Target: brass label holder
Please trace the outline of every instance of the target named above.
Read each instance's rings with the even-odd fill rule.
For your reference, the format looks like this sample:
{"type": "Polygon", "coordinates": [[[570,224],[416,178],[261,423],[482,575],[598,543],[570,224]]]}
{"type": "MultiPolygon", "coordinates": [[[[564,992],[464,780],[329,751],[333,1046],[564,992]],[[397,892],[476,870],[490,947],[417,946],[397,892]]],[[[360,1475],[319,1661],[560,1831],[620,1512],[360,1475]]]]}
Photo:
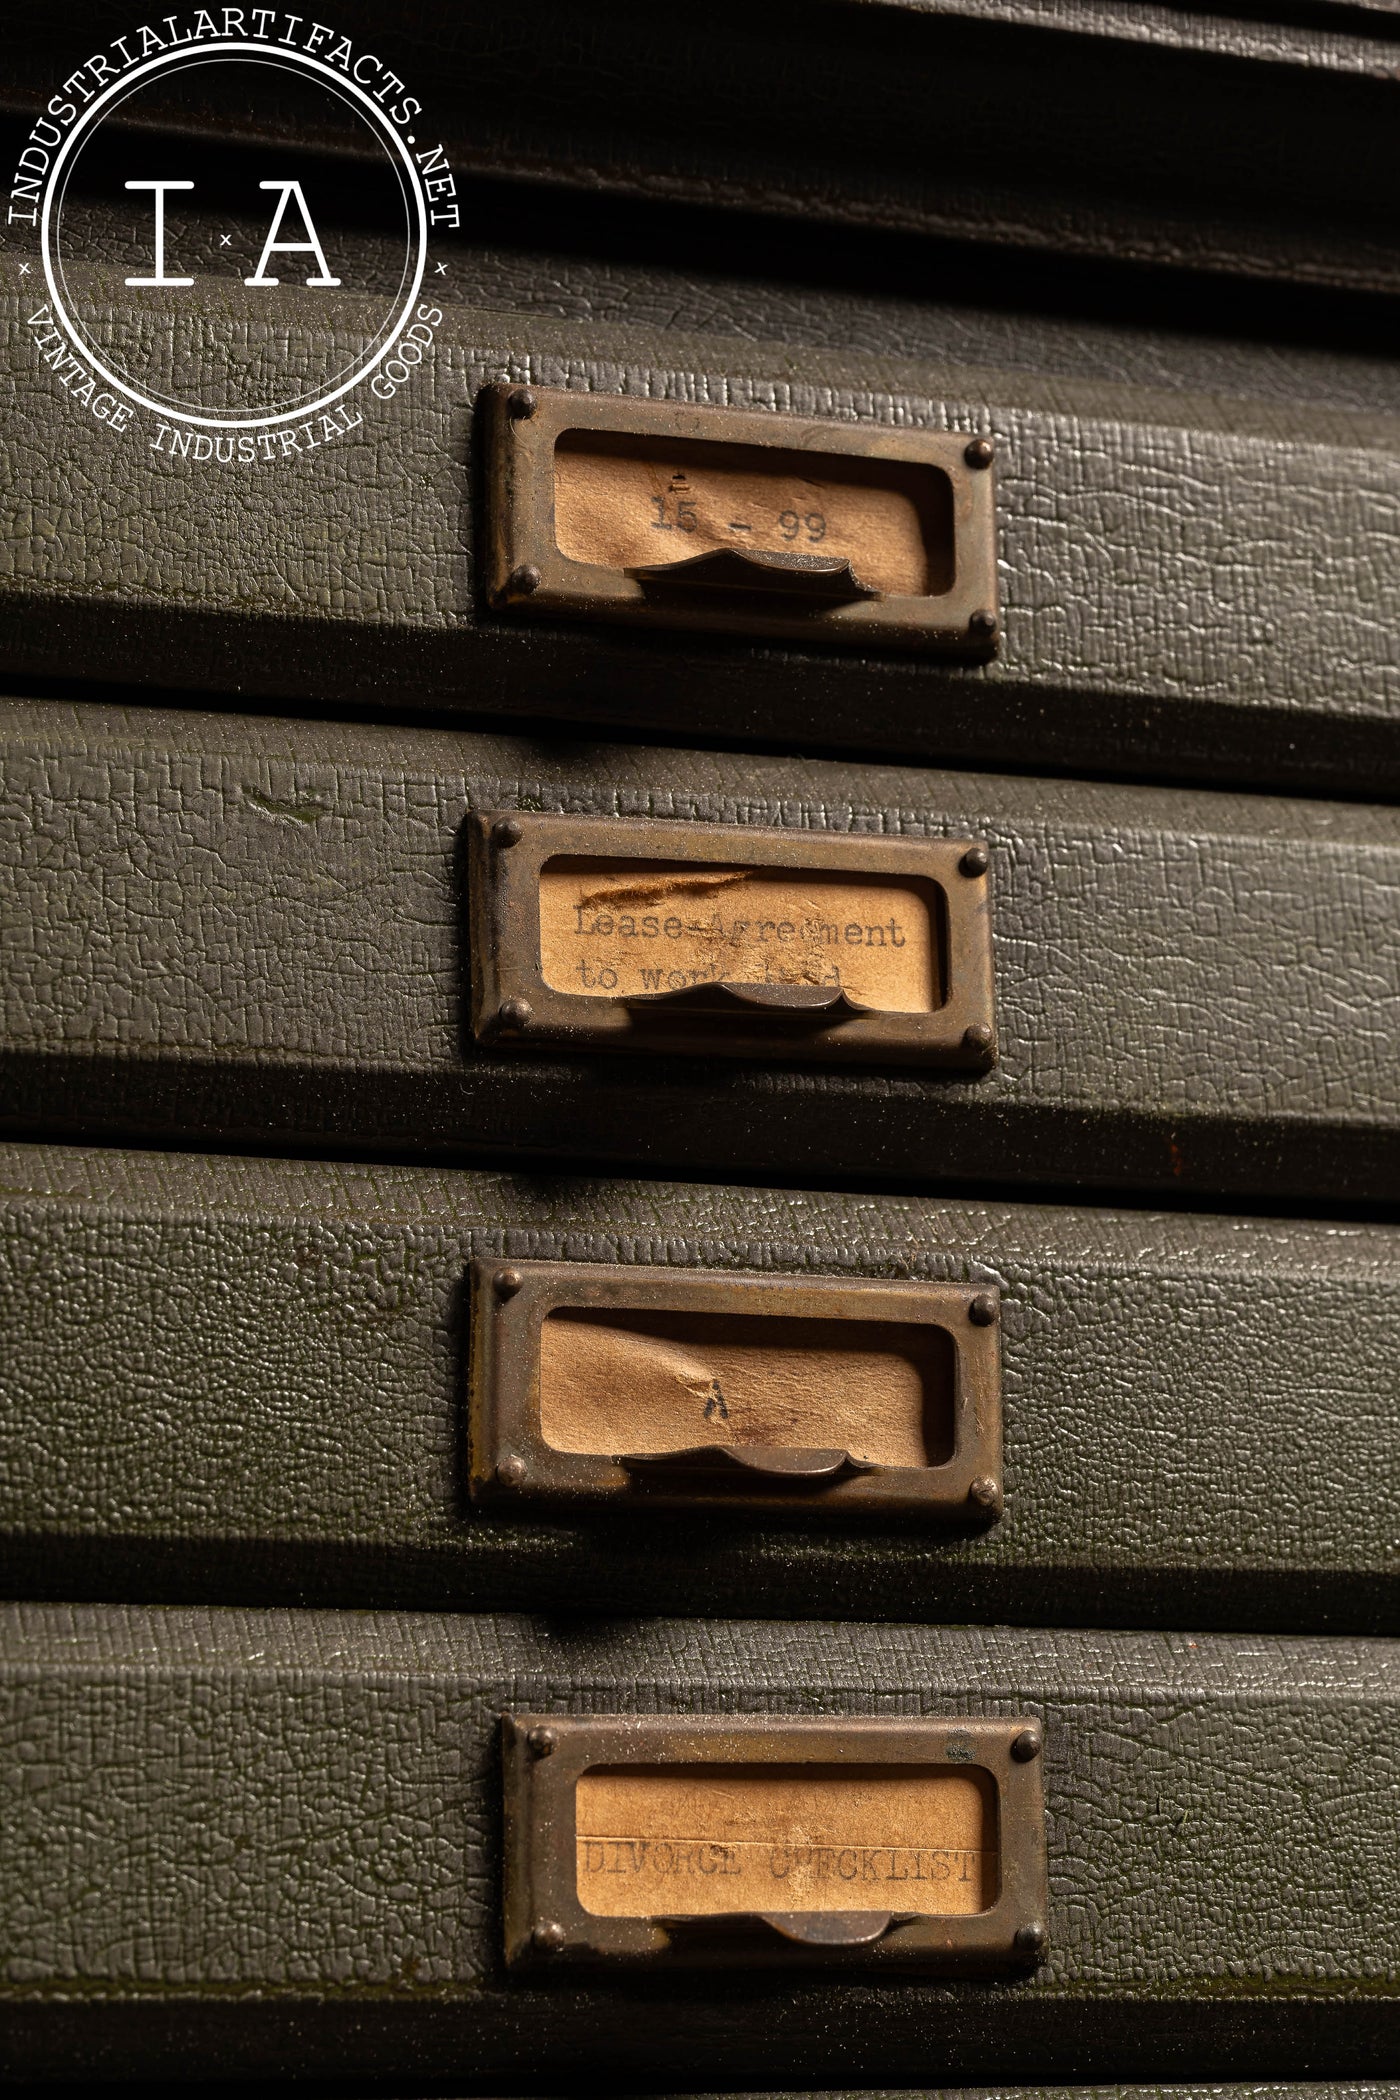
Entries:
{"type": "Polygon", "coordinates": [[[1048,1903],[1041,1727],[1036,1718],[794,1721],[786,1717],[733,1717],[504,1715],[504,1948],[510,1968],[538,1975],[596,1963],[635,1968],[790,1966],[968,1974],[1029,1972],[1045,1953],[1048,1903]]]}
{"type": "Polygon", "coordinates": [[[485,590],[494,609],[533,617],[598,618],[983,659],[996,651],[998,629],[993,444],[986,436],[906,429],[501,383],[483,389],[481,408],[486,461],[485,590]]]}
{"type": "Polygon", "coordinates": [[[813,833],[694,822],[507,811],[476,813],[469,820],[469,896],[473,1030],[479,1041],[510,1048],[537,1043],[650,1054],[665,1052],[822,1062],[907,1063],[984,1073],[996,1059],[989,854],[980,840],[813,833]]]}
{"type": "Polygon", "coordinates": [[[478,1260],[471,1267],[469,1490],[478,1503],[523,1514],[553,1503],[577,1508],[795,1513],[814,1525],[884,1518],[961,1528],[986,1527],[1003,1509],[999,1294],[985,1287],[829,1277],[787,1277],[588,1263],[478,1260]]]}

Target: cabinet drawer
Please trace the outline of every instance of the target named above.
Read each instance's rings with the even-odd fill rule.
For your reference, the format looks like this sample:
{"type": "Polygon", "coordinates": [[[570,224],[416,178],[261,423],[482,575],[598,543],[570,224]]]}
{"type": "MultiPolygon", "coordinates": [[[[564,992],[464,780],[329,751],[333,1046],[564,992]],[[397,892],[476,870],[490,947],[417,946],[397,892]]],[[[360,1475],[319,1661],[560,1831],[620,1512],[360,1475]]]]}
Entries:
{"type": "MultiPolygon", "coordinates": [[[[1400,817],[1392,809],[605,746],[553,746],[479,736],[8,702],[0,713],[7,800],[3,849],[8,915],[0,1038],[10,1130],[531,1158],[817,1181],[873,1177],[1390,1201],[1400,1160],[1400,1059],[1396,1050],[1400,817]],[[838,865],[854,850],[927,851],[936,889],[990,898],[989,1002],[931,1066],[888,1061],[899,1013],[817,1014],[817,1035],[746,1005],[643,1024],[626,1010],[623,982],[596,999],[576,971],[596,950],[564,953],[559,1003],[594,1032],[554,1032],[512,979],[494,1012],[474,1011],[472,914],[481,898],[467,855],[471,813],[496,813],[522,834],[567,811],[573,839],[596,839],[606,883],[659,860],[673,870],[678,836],[724,881],[788,846],[838,865]],[[625,1057],[597,1038],[620,1019],[625,1057]]],[[[867,961],[896,907],[813,917],[867,961]]],[[[538,976],[527,915],[502,924],[505,960],[538,976]]],[[[773,941],[740,958],[741,978],[764,977],[790,913],[773,910],[773,941]]],[[[860,977],[855,1006],[905,1001],[860,977]]],[[[690,974],[729,980],[700,944],[690,974]]]]}
{"type": "MultiPolygon", "coordinates": [[[[63,533],[13,539],[1,579],[10,672],[246,693],[321,711],[336,704],[582,724],[818,748],[1388,793],[1400,784],[1400,607],[1390,553],[1400,486],[1400,415],[1383,388],[1363,409],[1325,405],[1329,361],[1298,369],[1291,399],[1252,398],[1251,354],[1183,372],[1179,386],[1133,386],[1111,376],[1132,345],[1080,378],[1037,368],[1037,336],[1002,347],[1031,365],[1021,372],[864,355],[845,346],[858,321],[831,313],[829,350],[442,309],[434,352],[394,401],[368,403],[364,428],[298,462],[201,464],[113,436],[35,378],[27,307],[11,305],[4,332],[16,385],[10,495],[17,512],[64,517],[63,533]],[[710,517],[703,507],[657,521],[641,485],[632,497],[640,528],[602,567],[581,558],[598,535],[586,488],[567,554],[556,551],[545,471],[536,530],[511,523],[491,466],[487,406],[513,380],[549,411],[636,424],[665,450],[667,432],[766,430],[771,449],[809,455],[818,481],[856,445],[903,458],[945,453],[977,530],[960,528],[955,576],[911,585],[854,540],[856,568],[892,591],[855,606],[720,589],[666,591],[628,576],[710,517]],[[989,472],[963,467],[966,443],[993,446],[989,472]],[[534,604],[511,578],[543,575],[534,604]]],[[[843,550],[837,512],[820,492],[764,494],[771,518],[726,506],[716,529],[736,549],[767,523],[777,552],[843,550]]],[[[357,345],[365,325],[343,293],[320,293],[327,313],[357,345]]],[[[1140,363],[1171,373],[1183,354],[1166,341],[1140,363]]],[[[127,296],[115,278],[109,306],[115,327],[127,296]]],[[[1335,392],[1368,385],[1341,369],[1335,392]]]]}
{"type": "Polygon", "coordinates": [[[438,1169],[0,1147],[0,1322],[8,1398],[0,1478],[0,1581],[11,1594],[434,1607],[1217,1626],[1391,1632],[1400,1624],[1391,1494],[1400,1448],[1389,1384],[1400,1345],[1400,1237],[1392,1228],[466,1173],[438,1169]]]}
{"type": "MultiPolygon", "coordinates": [[[[8,1968],[0,2027],[8,2075],[76,2079],[120,2060],[125,2077],[316,2075],[451,2078],[467,2056],[480,2078],[813,2083],[850,2074],[900,2083],[1004,2078],[1033,2058],[1047,2077],[1342,2077],[1393,2061],[1400,2010],[1392,1951],[1400,1928],[1395,1646],[1364,1641],[717,1622],[490,1619],[9,1605],[0,1624],[8,1968]],[[539,1757],[612,1757],[613,1797],[559,1808],[564,1863],[599,1821],[674,1821],[666,1787],[620,1802],[619,1775],[663,1777],[667,1755],[703,1754],[689,1839],[725,1844],[716,1781],[735,1754],[784,1766],[748,1796],[758,1838],[750,1874],[785,1880],[784,1795],[824,1774],[825,1804],[802,1871],[832,1850],[839,1881],[856,1817],[840,1797],[851,1759],[874,1785],[898,1745],[944,1790],[942,1843],[958,1851],[949,1776],[997,1770],[998,1743],[1019,1743],[1037,1789],[1022,1828],[1044,1828],[1047,1900],[1035,1957],[992,1975],[894,1968],[857,1947],[756,1967],[721,1926],[705,1971],[664,1959],[682,1928],[652,1925],[661,1968],[575,1959],[567,1933],[542,1939],[534,1965],[506,1968],[506,1909],[518,1894],[519,1796],[503,1834],[502,1715],[536,1731],[539,1757]]],[[[674,1919],[697,1905],[675,1845],[653,1864],[692,1893],[658,1896],[674,1919]]],[[[1007,1821],[995,1843],[1010,1887],[1010,1764],[996,1781],[1007,1821]]],[[[918,1918],[951,1911],[940,1893],[900,1905],[918,1918]]],[[[585,1856],[578,1886],[602,1912],[585,1856]]]]}

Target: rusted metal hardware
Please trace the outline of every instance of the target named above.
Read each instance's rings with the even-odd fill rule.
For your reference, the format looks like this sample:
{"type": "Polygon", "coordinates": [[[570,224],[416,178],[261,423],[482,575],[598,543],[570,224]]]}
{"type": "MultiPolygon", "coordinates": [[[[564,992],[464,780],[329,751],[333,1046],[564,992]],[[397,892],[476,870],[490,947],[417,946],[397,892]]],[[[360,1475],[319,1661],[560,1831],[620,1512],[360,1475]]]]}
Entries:
{"type": "Polygon", "coordinates": [[[504,1714],[504,1951],[511,1968],[829,1966],[958,1974],[1028,1973],[1046,1951],[1049,1906],[1042,1762],[1015,1747],[1042,1733],[1030,1717],[796,1721],[781,1715],[742,1718],[504,1714]],[[786,1907],[797,1892],[811,1908],[786,1907]]]}
{"type": "Polygon", "coordinates": [[[678,1014],[730,1015],[758,1013],[775,1020],[789,1021],[799,1025],[814,1019],[828,1026],[879,1011],[852,999],[844,989],[819,986],[732,982],[721,980],[714,983],[688,986],[671,991],[628,995],[623,1002],[633,1014],[668,1017],[678,1014]]]}
{"type": "Polygon", "coordinates": [[[849,559],[719,548],[678,563],[638,566],[627,571],[652,592],[704,590],[761,594],[766,597],[826,606],[880,598],[881,591],[860,581],[849,559]]]}
{"type": "Polygon", "coordinates": [[[549,618],[599,618],[746,632],[809,642],[987,658],[998,645],[994,445],[965,433],[920,430],[501,383],[484,388],[480,403],[486,478],[485,593],[496,610],[549,618]]]}
{"type": "Polygon", "coordinates": [[[479,1040],[514,1048],[543,1044],[633,1052],[943,1066],[979,1076],[996,1062],[990,863],[985,845],[960,839],[824,834],[654,819],[487,811],[469,819],[469,896],[473,1029],[479,1040]],[[604,909],[608,897],[645,894],[672,901],[604,909]],[[923,958],[918,980],[909,975],[915,948],[923,958]]]}
{"type": "Polygon", "coordinates": [[[974,1320],[970,1308],[997,1299],[985,1286],[758,1275],[590,1263],[477,1261],[472,1265],[468,1477],[473,1499],[506,1513],[565,1503],[578,1512],[691,1508],[797,1513],[814,1524],[885,1517],[977,1531],[996,1521],[1003,1509],[1000,1325],[974,1320]],[[907,1386],[896,1463],[861,1455],[873,1432],[859,1400],[835,1383],[822,1391],[812,1419],[828,1433],[807,1445],[756,1437],[733,1398],[744,1382],[744,1348],[758,1364],[758,1407],[765,1405],[764,1380],[800,1390],[814,1334],[820,1349],[906,1351],[895,1372],[907,1386]],[[642,1404],[641,1423],[655,1425],[655,1388],[682,1433],[691,1424],[709,1435],[670,1450],[625,1447],[630,1413],[642,1404]],[[599,1384],[607,1404],[607,1448],[587,1449],[599,1401],[579,1384],[586,1375],[599,1384]],[[684,1321],[683,1385],[665,1385],[676,1359],[665,1350],[684,1321]],[[578,1369],[579,1335],[606,1350],[589,1373],[578,1369]],[[552,1368],[546,1377],[546,1328],[551,1319],[552,1368]],[[925,1455],[923,1463],[903,1463],[911,1447],[925,1455]],[[850,1439],[844,1447],[830,1440],[831,1427],[850,1439]]]}
{"type": "Polygon", "coordinates": [[[659,1916],[655,1920],[673,1940],[721,1935],[731,1941],[749,1933],[774,1933],[807,1948],[864,1948],[885,1936],[893,1925],[916,1922],[917,1913],[896,1914],[886,1911],[853,1911],[845,1912],[736,1912],[707,1917],[659,1916]]]}
{"type": "Polygon", "coordinates": [[[842,1477],[874,1472],[874,1463],[853,1457],[848,1451],[816,1447],[707,1445],[656,1453],[629,1453],[616,1461],[631,1476],[646,1479],[696,1479],[741,1487],[751,1481],[766,1484],[829,1486],[842,1477]]]}

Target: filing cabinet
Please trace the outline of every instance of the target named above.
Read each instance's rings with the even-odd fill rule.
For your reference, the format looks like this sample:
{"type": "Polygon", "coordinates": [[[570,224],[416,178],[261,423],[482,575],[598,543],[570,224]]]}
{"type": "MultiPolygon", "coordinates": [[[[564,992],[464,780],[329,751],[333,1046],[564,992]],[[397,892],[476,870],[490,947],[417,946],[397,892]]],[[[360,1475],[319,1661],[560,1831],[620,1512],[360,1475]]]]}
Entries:
{"type": "Polygon", "coordinates": [[[1400,1247],[1394,1227],[615,1181],[543,1174],[9,1146],[0,1149],[0,1339],[7,1404],[0,1491],[0,1582],[14,1594],[514,1610],[1041,1622],[1396,1632],[1392,1383],[1400,1321],[1400,1247]]]}
{"type": "MultiPolygon", "coordinates": [[[[410,382],[262,454],[163,422],[123,435],[57,395],[28,281],[0,284],[10,531],[0,538],[0,1822],[0,2064],[18,2091],[90,2082],[347,2090],[925,2089],[955,2100],[1392,2100],[1400,2057],[1397,1440],[1400,896],[1400,381],[1394,356],[1397,24],[1368,0],[1199,12],[973,0],[665,9],[418,11],[408,29],[348,0],[337,29],[424,74],[461,222],[433,244],[410,382]]],[[[121,258],[150,210],[91,155],[65,190],[64,276],[101,342],[171,349],[175,322],[132,286],[176,284],[214,363],[266,145],[334,176],[333,272],[243,317],[239,385],[299,342],[339,378],[365,352],[397,264],[353,148],[239,97],[231,67],[172,69],[152,121],[113,126],[186,157],[213,217],[173,209],[184,279],[130,277],[121,258]]],[[[31,122],[108,11],[80,4],[13,35],[7,105],[31,122]]]]}
{"type": "Polygon", "coordinates": [[[17,2073],[72,2078],[120,2053],[126,2077],[162,2077],[197,2048],[235,2078],[294,2053],[301,2077],[393,2076],[506,2078],[526,2059],[534,2081],[608,2078],[675,2086],[700,2063],[725,2082],[965,2080],[967,2074],[1136,2075],[1348,2075],[1355,2064],[1393,2061],[1397,2020],[1396,1647],[1365,1640],[784,1624],[27,1606],[6,1607],[0,1679],[6,1828],[22,1931],[0,2017],[17,2073]],[[717,1913],[710,1865],[744,1884],[740,1910],[717,1913]],[[868,1867],[880,1909],[833,1910],[868,1867]],[[530,1922],[528,1959],[506,1937],[530,1922]]]}

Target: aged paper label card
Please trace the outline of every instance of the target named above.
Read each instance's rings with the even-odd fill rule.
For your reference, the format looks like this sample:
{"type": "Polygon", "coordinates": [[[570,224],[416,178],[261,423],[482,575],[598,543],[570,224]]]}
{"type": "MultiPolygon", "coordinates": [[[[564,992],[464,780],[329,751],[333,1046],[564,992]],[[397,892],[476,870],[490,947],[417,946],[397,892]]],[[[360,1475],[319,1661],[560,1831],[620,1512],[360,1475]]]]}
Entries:
{"type": "Polygon", "coordinates": [[[679,1713],[579,1715],[554,1711],[503,1715],[505,1949],[508,1962],[533,1968],[591,1962],[668,1967],[850,1966],[984,1975],[1032,1967],[1044,1956],[1049,1905],[1043,1782],[1044,1722],[1035,1714],[901,1716],[679,1713]]]}
{"type": "Polygon", "coordinates": [[[589,1504],[741,1511],[751,1520],[766,1510],[818,1525],[847,1512],[982,1529],[999,1518],[1003,1505],[999,1291],[980,1284],[644,1266],[480,1258],[472,1264],[471,1300],[469,1478],[473,1498],[503,1509],[562,1499],[581,1517],[589,1504]]]}
{"type": "Polygon", "coordinates": [[[587,1911],[601,1916],[701,1916],[732,1912],[896,1911],[963,1917],[987,1910],[996,1893],[994,1788],[984,1771],[918,1767],[676,1766],[589,1769],[576,1786],[577,1897],[587,1911]]]}
{"type": "Polygon", "coordinates": [[[497,612],[549,619],[619,619],[675,628],[785,638],[804,646],[931,651],[981,662],[996,652],[999,632],[994,440],[984,434],[929,427],[871,419],[839,420],[579,390],[496,383],[482,393],[486,513],[481,558],[488,601],[497,612]]]}
{"type": "Polygon", "coordinates": [[[572,560],[626,570],[682,562],[711,549],[845,557],[861,583],[883,592],[920,596],[943,593],[952,585],[952,497],[945,474],[909,463],[805,454],[743,445],[664,443],[603,432],[570,431],[561,436],[555,452],[555,527],[558,550],[572,560]]]}
{"type": "Polygon", "coordinates": [[[981,841],[860,828],[826,831],[600,814],[481,811],[468,819],[473,1029],[480,1041],[510,1047],[549,1042],[650,1055],[716,1055],[849,1063],[913,1063],[985,1074],[997,1060],[989,848],[981,841]]]}
{"type": "Polygon", "coordinates": [[[840,988],[860,1006],[888,1012],[929,1013],[943,1003],[938,967],[937,896],[932,884],[774,869],[560,858],[547,862],[540,874],[540,953],[544,981],[558,991],[601,999],[656,994],[714,982],[840,988]]]}
{"type": "Polygon", "coordinates": [[[876,1465],[917,1468],[940,1464],[952,1454],[955,1362],[953,1341],[942,1328],[834,1320],[561,1310],[544,1319],[540,1332],[540,1429],[546,1444],[559,1451],[618,1454],[675,1451],[705,1445],[837,1447],[876,1465]]]}

